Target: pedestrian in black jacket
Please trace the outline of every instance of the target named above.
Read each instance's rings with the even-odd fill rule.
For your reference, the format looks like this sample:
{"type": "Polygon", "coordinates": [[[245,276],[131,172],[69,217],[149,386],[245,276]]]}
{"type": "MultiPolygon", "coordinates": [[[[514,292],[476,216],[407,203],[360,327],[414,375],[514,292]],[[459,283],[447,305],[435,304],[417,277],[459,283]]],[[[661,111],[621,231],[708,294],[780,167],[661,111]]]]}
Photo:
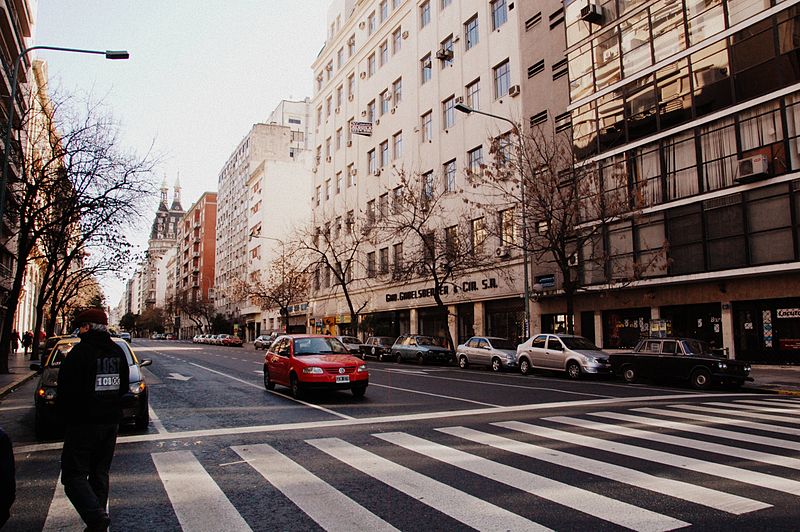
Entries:
{"type": "Polygon", "coordinates": [[[10,509],[15,499],[15,466],[11,441],[4,431],[0,427],[0,529],[7,522],[10,516],[10,509]]]}
{"type": "Polygon", "coordinates": [[[115,344],[107,330],[107,316],[101,308],[82,311],[76,318],[80,340],[62,362],[59,370],[57,394],[58,408],[66,423],[65,437],[61,460],[61,479],[66,494],[86,524],[86,531],[106,531],[111,521],[106,510],[109,487],[109,472],[115,449],[118,425],[122,417],[122,399],[129,389],[129,370],[125,352],[115,344]]]}

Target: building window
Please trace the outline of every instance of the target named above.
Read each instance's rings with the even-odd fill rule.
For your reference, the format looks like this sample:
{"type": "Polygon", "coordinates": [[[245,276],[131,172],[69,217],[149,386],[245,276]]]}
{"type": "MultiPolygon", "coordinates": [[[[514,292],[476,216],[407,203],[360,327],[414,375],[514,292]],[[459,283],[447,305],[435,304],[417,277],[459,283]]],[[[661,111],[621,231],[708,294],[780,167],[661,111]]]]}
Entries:
{"type": "Polygon", "coordinates": [[[388,218],[389,210],[389,206],[388,193],[383,193],[379,198],[378,208],[378,212],[380,219],[384,220],[388,218]]]}
{"type": "Polygon", "coordinates": [[[367,77],[371,77],[375,74],[376,70],[376,57],[375,52],[368,57],[367,66],[367,77]]]}
{"type": "Polygon", "coordinates": [[[335,139],[335,149],[338,151],[342,146],[342,128],[340,128],[336,130],[335,139]]]}
{"type": "Polygon", "coordinates": [[[442,115],[443,121],[442,125],[445,130],[450,128],[454,126],[455,120],[455,98],[456,97],[452,96],[442,102],[442,115]]]}
{"type": "Polygon", "coordinates": [[[332,180],[328,179],[325,182],[325,200],[329,200],[331,196],[331,181],[332,180]]]}
{"type": "Polygon", "coordinates": [[[444,182],[445,192],[454,192],[456,184],[456,160],[454,159],[444,164],[444,182]]]}
{"type": "Polygon", "coordinates": [[[402,48],[402,29],[398,27],[392,34],[392,55],[397,54],[402,48]]]}
{"type": "Polygon", "coordinates": [[[508,95],[510,84],[510,72],[509,61],[507,60],[493,68],[494,76],[494,82],[495,98],[498,99],[507,95],[508,95]]]}
{"type": "Polygon", "coordinates": [[[379,54],[380,60],[379,62],[380,66],[384,66],[388,61],[389,57],[388,44],[386,40],[380,44],[379,49],[379,54]]]}
{"type": "Polygon", "coordinates": [[[388,90],[381,92],[379,99],[380,103],[380,117],[389,112],[389,106],[391,99],[388,90]]]}
{"type": "Polygon", "coordinates": [[[445,252],[446,258],[451,261],[455,260],[458,252],[458,230],[457,226],[451,226],[445,228],[444,232],[445,236],[444,240],[445,252]]]}
{"type": "Polygon", "coordinates": [[[480,109],[480,80],[478,79],[466,86],[466,105],[472,109],[480,109]]]}
{"type": "Polygon", "coordinates": [[[402,159],[403,153],[403,145],[402,130],[393,135],[393,156],[394,160],[402,159]]]}
{"type": "Polygon", "coordinates": [[[421,138],[423,142],[432,142],[432,111],[428,111],[428,112],[421,116],[421,138]]]}
{"type": "Polygon", "coordinates": [[[376,256],[375,252],[369,252],[367,255],[367,278],[373,278],[377,276],[376,267],[376,256]]]}
{"type": "Polygon", "coordinates": [[[483,217],[471,220],[471,248],[473,252],[480,250],[486,238],[486,230],[485,221],[483,217]]]}
{"type": "Polygon", "coordinates": [[[347,184],[348,187],[356,185],[354,165],[352,163],[347,166],[346,170],[346,174],[347,184]]]}
{"type": "Polygon", "coordinates": [[[387,139],[380,144],[380,167],[382,168],[388,166],[389,162],[389,144],[387,139]]]}
{"type": "Polygon", "coordinates": [[[515,210],[512,208],[504,210],[499,212],[500,220],[501,244],[507,246],[515,245],[516,239],[515,210]]]}
{"type": "Polygon", "coordinates": [[[499,29],[507,20],[508,16],[506,0],[495,0],[491,2],[492,22],[492,29],[495,30],[499,29]]]}
{"type": "Polygon", "coordinates": [[[337,69],[341,69],[343,65],[344,61],[344,49],[343,47],[338,50],[337,55],[337,69]]]}
{"type": "Polygon", "coordinates": [[[343,102],[343,86],[339,85],[336,89],[336,107],[339,108],[342,106],[343,102]]]}
{"type": "Polygon", "coordinates": [[[376,21],[376,16],[375,12],[373,12],[369,14],[367,21],[367,27],[368,35],[372,35],[375,31],[377,26],[376,21]]]}
{"type": "Polygon", "coordinates": [[[328,96],[325,101],[325,113],[326,119],[330,117],[332,110],[332,97],[328,96]]]}
{"type": "Polygon", "coordinates": [[[336,194],[338,194],[342,191],[343,187],[343,176],[341,171],[336,173],[336,186],[335,190],[336,194]]]}
{"type": "Polygon", "coordinates": [[[325,150],[326,158],[330,158],[331,156],[331,139],[332,138],[328,137],[325,142],[325,150]]]}
{"type": "Polygon", "coordinates": [[[478,15],[476,14],[464,24],[465,48],[467,51],[477,45],[479,41],[478,22],[478,15]]]}
{"type": "Polygon", "coordinates": [[[403,243],[397,243],[393,245],[393,261],[395,273],[401,271],[403,267],[403,243]]]}
{"type": "Polygon", "coordinates": [[[441,50],[445,51],[445,58],[441,62],[441,67],[444,68],[448,66],[452,66],[453,62],[454,54],[454,45],[453,38],[452,34],[445,39],[445,40],[441,42],[441,50]]]}
{"type": "Polygon", "coordinates": [[[452,1],[453,0],[441,0],[441,9],[443,9],[451,5],[452,1]]]}
{"type": "Polygon", "coordinates": [[[479,146],[467,152],[468,167],[468,171],[473,174],[478,174],[481,170],[481,166],[483,162],[482,151],[482,146],[479,146]]]}
{"type": "Polygon", "coordinates": [[[394,103],[396,107],[402,100],[402,78],[399,78],[393,82],[392,88],[394,103]]]}
{"type": "Polygon", "coordinates": [[[379,270],[381,274],[385,274],[389,272],[389,251],[388,247],[380,249],[379,255],[379,270]]]}
{"type": "Polygon", "coordinates": [[[352,35],[348,40],[347,44],[348,48],[348,58],[353,56],[355,53],[356,44],[355,35],[352,35]]]}
{"type": "Polygon", "coordinates": [[[382,24],[388,17],[389,11],[388,0],[382,0],[379,6],[379,19],[382,24]]]}
{"type": "Polygon", "coordinates": [[[347,91],[348,99],[352,99],[354,97],[355,83],[355,78],[354,74],[350,74],[348,77],[347,82],[347,91]]]}
{"type": "Polygon", "coordinates": [[[427,0],[419,6],[420,18],[420,27],[423,28],[430,23],[431,15],[430,2],[431,1],[427,0]]]}
{"type": "Polygon", "coordinates": [[[321,197],[321,186],[318,185],[315,189],[315,203],[318,207],[320,205],[321,197]]]}
{"type": "Polygon", "coordinates": [[[367,202],[367,210],[366,214],[367,220],[367,224],[370,226],[374,225],[375,221],[376,221],[375,200],[371,200],[367,202]]]}
{"type": "Polygon", "coordinates": [[[375,100],[372,100],[368,103],[367,108],[367,120],[374,123],[375,122],[376,114],[376,104],[375,100]]]}
{"type": "Polygon", "coordinates": [[[372,174],[376,173],[377,168],[376,153],[374,149],[368,151],[367,157],[368,167],[368,171],[372,174]]]}
{"type": "Polygon", "coordinates": [[[429,171],[422,175],[422,194],[424,200],[429,200],[433,199],[434,191],[434,178],[433,171],[429,171]]]}
{"type": "Polygon", "coordinates": [[[432,76],[432,69],[431,54],[429,53],[424,56],[421,60],[421,84],[424,84],[431,80],[432,76]]]}
{"type": "Polygon", "coordinates": [[[392,9],[397,9],[400,5],[402,2],[402,0],[392,0],[392,9]]]}
{"type": "Polygon", "coordinates": [[[397,214],[401,213],[404,205],[403,196],[403,186],[398,186],[393,189],[393,213],[397,214]]]}

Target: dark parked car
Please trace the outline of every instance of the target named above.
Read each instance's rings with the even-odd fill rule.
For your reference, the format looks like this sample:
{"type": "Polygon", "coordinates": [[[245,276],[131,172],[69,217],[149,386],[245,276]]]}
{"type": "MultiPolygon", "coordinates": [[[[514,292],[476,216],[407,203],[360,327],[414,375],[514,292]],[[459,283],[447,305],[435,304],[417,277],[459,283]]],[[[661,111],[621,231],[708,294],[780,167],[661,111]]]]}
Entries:
{"type": "Polygon", "coordinates": [[[495,337],[481,337],[475,336],[457,347],[456,358],[461,368],[466,368],[471,365],[480,366],[489,366],[495,372],[505,369],[517,368],[517,346],[507,339],[495,337]]]}
{"type": "Polygon", "coordinates": [[[395,341],[395,337],[383,336],[370,336],[361,347],[362,359],[368,356],[375,357],[379,362],[391,356],[391,348],[395,341]]]}
{"type": "Polygon", "coordinates": [[[695,339],[683,338],[646,338],[640,340],[634,352],[614,354],[610,356],[613,373],[622,376],[626,382],[634,383],[642,379],[650,379],[661,378],[688,381],[693,388],[704,390],[715,384],[739,387],[746,381],[754,380],[749,376],[751,368],[749,363],[727,359],[724,354],[714,351],[704,342],[695,339]]]}
{"type": "MultiPolygon", "coordinates": [[[[63,431],[63,423],[58,419],[56,410],[58,373],[62,361],[67,357],[74,346],[81,341],[78,337],[69,337],[61,340],[55,345],[48,355],[43,366],[39,364],[31,364],[31,369],[38,371],[40,375],[35,391],[35,433],[38,438],[45,438],[63,431]]],[[[129,393],[125,396],[123,404],[123,423],[134,423],[137,429],[144,430],[149,424],[148,390],[141,368],[151,364],[151,360],[139,360],[127,342],[118,338],[113,339],[121,347],[127,357],[129,368],[129,393]]]]}
{"type": "Polygon", "coordinates": [[[446,340],[430,336],[420,335],[402,335],[396,340],[391,349],[391,355],[397,362],[410,361],[415,361],[420,364],[431,362],[449,363],[454,360],[454,353],[446,345],[446,340]]]}

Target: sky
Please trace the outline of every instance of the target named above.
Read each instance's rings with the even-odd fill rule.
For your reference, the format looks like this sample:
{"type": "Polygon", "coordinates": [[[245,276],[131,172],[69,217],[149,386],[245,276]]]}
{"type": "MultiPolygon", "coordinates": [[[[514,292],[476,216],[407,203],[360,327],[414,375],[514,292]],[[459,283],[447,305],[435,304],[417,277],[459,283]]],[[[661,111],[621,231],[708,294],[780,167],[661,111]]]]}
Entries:
{"type": "MultiPolygon", "coordinates": [[[[58,92],[100,99],[121,126],[121,144],[135,150],[140,156],[152,149],[161,159],[156,172],[159,184],[165,176],[170,187],[180,175],[182,205],[186,210],[206,191],[217,191],[217,177],[222,166],[253,124],[264,120],[282,99],[301,99],[312,94],[312,64],[325,42],[326,13],[331,0],[113,0],[38,0],[34,44],[100,50],[128,50],[132,56],[126,61],[109,61],[100,56],[39,50],[37,57],[47,61],[51,88],[58,92]]],[[[133,240],[144,250],[157,203],[154,199],[151,211],[143,213],[141,227],[132,230],[133,240]]],[[[123,280],[104,280],[107,303],[115,307],[125,289],[123,280]]]]}

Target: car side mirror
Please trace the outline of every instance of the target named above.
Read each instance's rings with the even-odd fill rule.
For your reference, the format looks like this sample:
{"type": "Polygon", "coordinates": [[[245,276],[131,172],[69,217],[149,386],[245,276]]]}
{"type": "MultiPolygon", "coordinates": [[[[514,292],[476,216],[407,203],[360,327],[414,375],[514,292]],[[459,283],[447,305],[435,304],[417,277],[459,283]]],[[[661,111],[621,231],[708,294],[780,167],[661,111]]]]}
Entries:
{"type": "Polygon", "coordinates": [[[152,364],[152,360],[149,359],[145,359],[140,361],[140,367],[150,366],[152,364]]]}
{"type": "Polygon", "coordinates": [[[36,373],[40,373],[43,371],[40,363],[31,363],[29,367],[29,369],[38,372],[36,373]]]}

